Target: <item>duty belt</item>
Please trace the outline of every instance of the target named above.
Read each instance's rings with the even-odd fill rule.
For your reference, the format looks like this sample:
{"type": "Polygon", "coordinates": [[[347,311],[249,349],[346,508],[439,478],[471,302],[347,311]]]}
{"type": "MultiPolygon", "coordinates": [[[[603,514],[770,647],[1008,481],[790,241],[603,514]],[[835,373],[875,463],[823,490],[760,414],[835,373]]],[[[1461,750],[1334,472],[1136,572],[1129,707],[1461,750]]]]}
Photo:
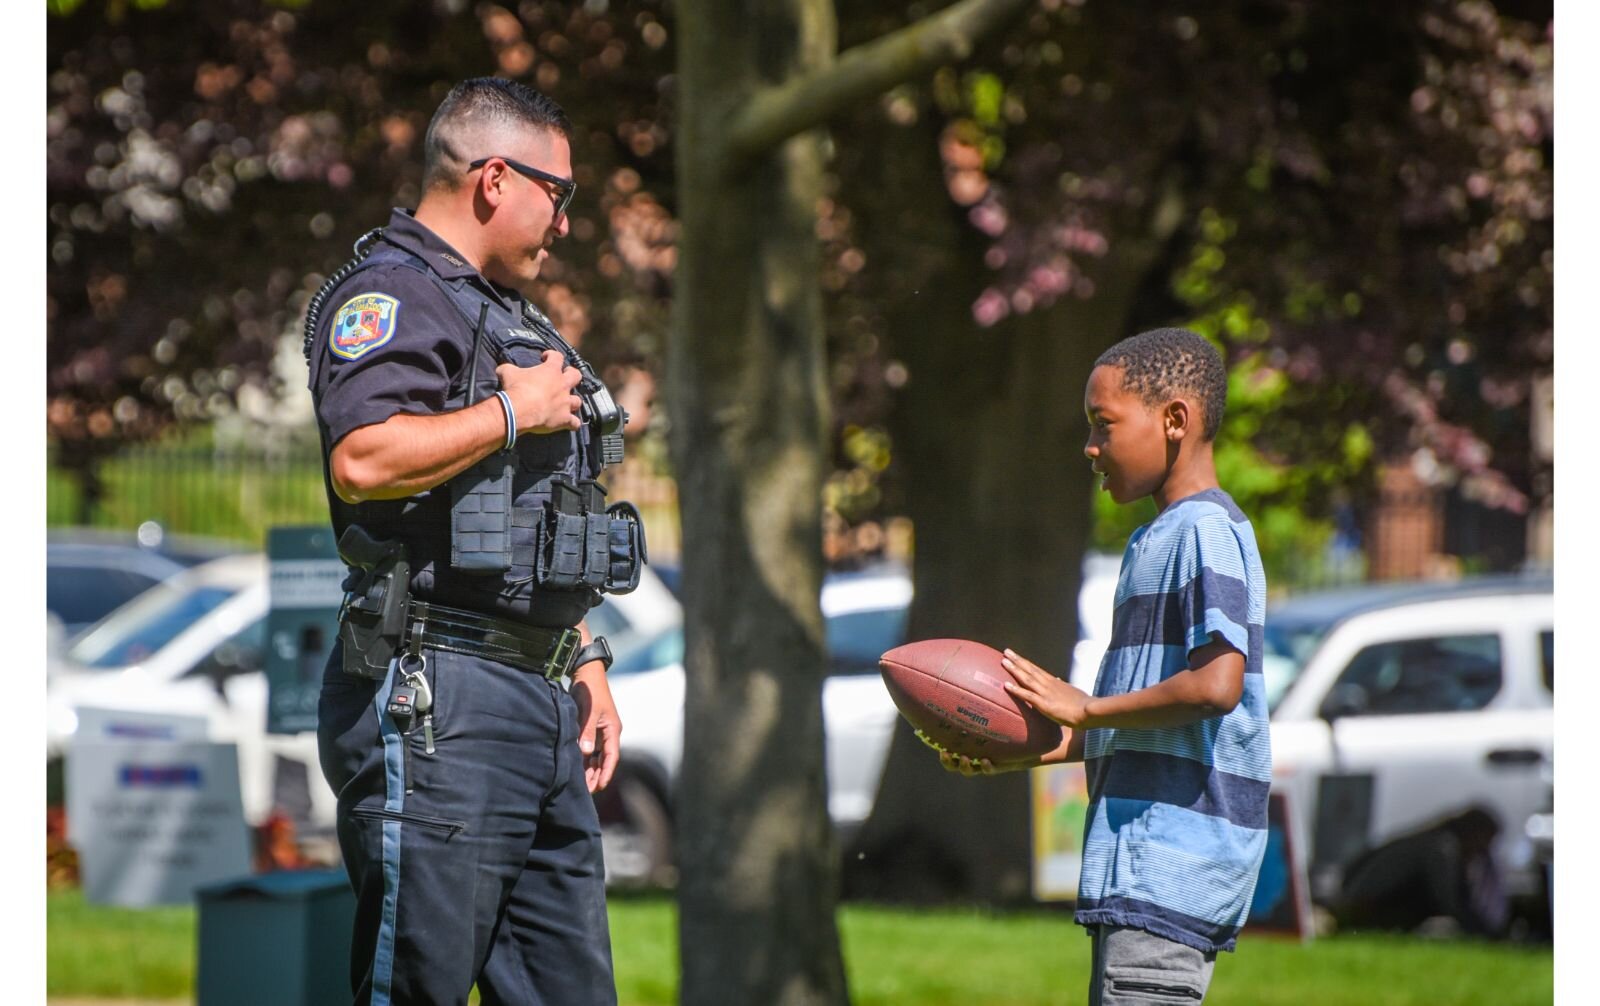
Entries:
{"type": "Polygon", "coordinates": [[[539,627],[413,599],[408,602],[406,621],[407,628],[402,647],[417,646],[486,658],[540,674],[551,680],[558,680],[568,675],[581,644],[581,633],[575,628],[555,629],[539,627]]]}

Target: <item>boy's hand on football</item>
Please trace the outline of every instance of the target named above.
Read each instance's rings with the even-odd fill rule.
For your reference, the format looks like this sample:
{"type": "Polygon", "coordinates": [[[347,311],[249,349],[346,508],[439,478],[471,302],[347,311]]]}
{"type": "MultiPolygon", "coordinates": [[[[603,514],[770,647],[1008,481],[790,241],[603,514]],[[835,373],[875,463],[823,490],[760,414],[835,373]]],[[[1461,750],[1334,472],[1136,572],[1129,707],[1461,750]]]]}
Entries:
{"type": "Polygon", "coordinates": [[[1072,728],[1082,727],[1087,719],[1087,707],[1092,697],[1088,693],[1049,673],[1010,649],[1006,649],[1001,663],[1014,680],[1005,684],[1008,692],[1057,723],[1072,728]]]}
{"type": "Polygon", "coordinates": [[[920,728],[913,731],[920,741],[938,753],[941,766],[946,770],[966,776],[986,776],[1033,767],[1036,762],[1026,760],[1014,762],[1002,762],[997,764],[986,758],[975,759],[965,755],[952,752],[932,740],[920,728]]]}

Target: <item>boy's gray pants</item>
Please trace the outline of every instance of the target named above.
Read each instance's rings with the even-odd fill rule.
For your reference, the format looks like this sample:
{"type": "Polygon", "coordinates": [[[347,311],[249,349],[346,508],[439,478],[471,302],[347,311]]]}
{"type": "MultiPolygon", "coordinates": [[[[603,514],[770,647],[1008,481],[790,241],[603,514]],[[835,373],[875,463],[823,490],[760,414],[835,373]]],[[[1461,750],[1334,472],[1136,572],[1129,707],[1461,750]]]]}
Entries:
{"type": "Polygon", "coordinates": [[[1149,933],[1143,930],[1102,924],[1089,927],[1093,945],[1089,1006],[1157,1006],[1161,1004],[1191,1004],[1203,1001],[1211,979],[1216,956],[1149,933]]]}

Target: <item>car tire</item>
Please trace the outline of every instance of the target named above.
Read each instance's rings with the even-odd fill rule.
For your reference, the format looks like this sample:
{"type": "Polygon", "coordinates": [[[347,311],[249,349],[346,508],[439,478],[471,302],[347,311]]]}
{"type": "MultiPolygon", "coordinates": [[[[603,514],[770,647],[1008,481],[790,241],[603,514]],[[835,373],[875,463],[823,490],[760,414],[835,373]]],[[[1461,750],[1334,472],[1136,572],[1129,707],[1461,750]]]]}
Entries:
{"type": "Polygon", "coordinates": [[[48,758],[46,769],[46,787],[47,807],[65,807],[64,758],[63,754],[48,758]]]}
{"type": "Polygon", "coordinates": [[[677,873],[674,859],[672,821],[664,801],[645,780],[631,773],[620,773],[612,785],[596,797],[600,816],[607,885],[616,888],[669,888],[675,885],[677,873]]]}
{"type": "Polygon", "coordinates": [[[1464,857],[1459,871],[1458,894],[1452,915],[1465,933],[1482,938],[1497,939],[1506,936],[1512,916],[1512,905],[1504,890],[1503,879],[1489,852],[1484,852],[1471,857],[1464,857]]]}

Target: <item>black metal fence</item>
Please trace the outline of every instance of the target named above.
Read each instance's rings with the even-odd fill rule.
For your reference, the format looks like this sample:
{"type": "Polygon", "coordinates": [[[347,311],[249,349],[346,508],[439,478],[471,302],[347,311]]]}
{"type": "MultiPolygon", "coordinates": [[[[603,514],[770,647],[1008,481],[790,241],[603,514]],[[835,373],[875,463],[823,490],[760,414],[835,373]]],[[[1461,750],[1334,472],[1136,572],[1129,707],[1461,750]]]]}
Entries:
{"type": "MultiPolygon", "coordinates": [[[[217,447],[150,444],[130,445],[89,464],[71,465],[58,450],[50,450],[47,477],[47,525],[133,529],[150,520],[160,524],[166,532],[231,540],[253,548],[264,548],[267,528],[275,525],[324,523],[329,519],[320,454],[314,447],[300,446],[278,449],[262,446],[217,447]]],[[[651,559],[675,563],[679,551],[676,489],[672,481],[630,461],[614,471],[607,480],[612,498],[629,499],[639,507],[649,527],[651,559]]]]}
{"type": "MultiPolygon", "coordinates": [[[[90,464],[74,464],[58,450],[50,450],[47,486],[47,522],[52,526],[72,525],[132,529],[153,520],[169,532],[226,539],[260,549],[271,525],[322,523],[329,519],[320,456],[314,446],[134,444],[102,456],[90,464]]],[[[1539,517],[1486,510],[1447,490],[1388,490],[1362,510],[1345,513],[1328,545],[1276,563],[1273,584],[1290,592],[1382,579],[1453,578],[1460,575],[1549,565],[1548,548],[1534,545],[1539,517]]],[[[676,484],[635,457],[608,476],[612,498],[633,500],[647,519],[652,560],[676,565],[681,550],[676,484]]],[[[892,533],[904,520],[891,519],[881,526],[841,529],[851,547],[831,551],[871,553],[909,560],[911,533],[892,533]]]]}
{"type": "Polygon", "coordinates": [[[158,445],[132,445],[90,464],[71,465],[59,452],[51,451],[47,483],[47,522],[51,525],[73,525],[130,529],[153,520],[170,532],[229,539],[258,547],[264,546],[266,528],[276,524],[316,523],[328,520],[320,457],[315,450],[304,448],[277,450],[247,447],[220,448],[158,445]]]}

